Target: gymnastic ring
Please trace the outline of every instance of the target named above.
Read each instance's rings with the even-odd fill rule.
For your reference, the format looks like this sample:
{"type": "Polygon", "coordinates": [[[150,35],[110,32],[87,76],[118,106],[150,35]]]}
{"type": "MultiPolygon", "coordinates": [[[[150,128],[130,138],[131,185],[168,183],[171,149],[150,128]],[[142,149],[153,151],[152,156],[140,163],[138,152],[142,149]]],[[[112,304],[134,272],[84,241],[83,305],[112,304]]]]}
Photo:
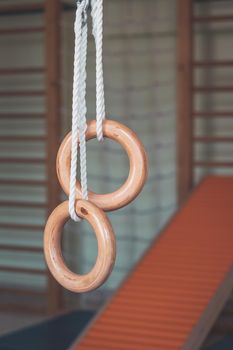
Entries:
{"type": "MultiPolygon", "coordinates": [[[[116,141],[123,147],[128,155],[130,167],[128,178],[122,186],[114,192],[105,194],[98,194],[90,191],[88,195],[91,202],[106,211],[116,210],[117,209],[123,207],[132,201],[139,194],[143,187],[147,178],[147,159],[144,146],[133,131],[124,125],[118,122],[110,120],[105,120],[103,124],[103,136],[116,141]]],[[[61,186],[66,194],[69,195],[70,168],[71,156],[71,133],[69,133],[63,141],[59,149],[57,157],[57,175],[61,186]]],[[[86,135],[86,139],[89,140],[96,137],[96,121],[93,120],[88,122],[86,135]]],[[[76,186],[76,198],[81,199],[81,188],[80,183],[77,179],[76,186]]]]}
{"type": "Polygon", "coordinates": [[[80,293],[90,291],[95,289],[102,285],[111,272],[114,265],[116,254],[116,246],[114,233],[111,224],[106,215],[103,211],[90,202],[85,200],[79,200],[76,204],[76,211],[79,216],[87,220],[94,230],[97,239],[98,247],[98,253],[95,265],[89,273],[83,275],[79,275],[71,271],[66,265],[62,256],[61,243],[61,238],[63,227],[69,218],[68,201],[66,201],[57,206],[50,216],[45,227],[44,238],[44,248],[45,258],[50,271],[54,277],[62,286],[71,291],[80,293]]]}

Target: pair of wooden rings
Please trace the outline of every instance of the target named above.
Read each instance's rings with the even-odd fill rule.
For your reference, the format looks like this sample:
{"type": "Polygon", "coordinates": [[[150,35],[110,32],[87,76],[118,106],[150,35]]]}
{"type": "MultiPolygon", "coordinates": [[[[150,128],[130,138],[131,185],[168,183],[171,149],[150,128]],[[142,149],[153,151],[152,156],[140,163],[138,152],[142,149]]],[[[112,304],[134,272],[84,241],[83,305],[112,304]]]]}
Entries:
{"type": "MultiPolygon", "coordinates": [[[[63,202],[53,211],[48,220],[45,228],[44,241],[44,248],[46,261],[51,272],[57,281],[67,289],[76,292],[90,291],[100,286],[107,278],[111,272],[115,261],[116,251],[115,236],[111,224],[104,211],[110,211],[118,209],[130,203],[141,191],[145,183],[147,176],[147,160],[145,151],[142,144],[135,133],[127,127],[115,121],[107,120],[103,122],[103,133],[104,137],[114,140],[120,144],[125,150],[128,156],[130,169],[128,177],[124,184],[114,192],[106,194],[97,194],[93,192],[88,193],[89,201],[81,200],[81,186],[78,179],[76,185],[76,212],[82,218],[87,220],[93,228],[97,239],[98,247],[98,254],[96,262],[94,266],[90,272],[84,275],[79,275],[74,273],[67,268],[62,255],[61,244],[61,236],[64,225],[69,218],[68,201],[63,202]]],[[[71,162],[71,133],[69,133],[63,141],[58,152],[57,161],[57,173],[60,184],[66,194],[69,195],[70,162],[71,162]]],[[[87,126],[86,137],[87,141],[96,137],[96,121],[90,121],[87,126]]]]}

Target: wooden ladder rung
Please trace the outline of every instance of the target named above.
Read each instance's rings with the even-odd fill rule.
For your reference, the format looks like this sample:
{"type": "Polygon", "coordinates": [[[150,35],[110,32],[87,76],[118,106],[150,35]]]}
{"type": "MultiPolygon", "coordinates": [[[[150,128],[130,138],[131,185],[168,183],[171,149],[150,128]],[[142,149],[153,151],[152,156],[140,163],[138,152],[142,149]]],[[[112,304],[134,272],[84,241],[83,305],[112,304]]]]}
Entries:
{"type": "Polygon", "coordinates": [[[209,168],[208,167],[212,168],[214,167],[229,168],[233,167],[233,162],[222,162],[218,161],[220,162],[213,161],[215,162],[207,161],[195,161],[194,164],[194,166],[199,167],[205,167],[209,168]]]}
{"type": "Polygon", "coordinates": [[[38,135],[33,136],[29,135],[31,136],[25,135],[26,136],[8,135],[10,136],[4,135],[5,136],[0,135],[0,143],[1,141],[14,142],[25,142],[42,141],[46,141],[46,136],[36,136],[38,135]]]}
{"type": "Polygon", "coordinates": [[[25,208],[42,209],[47,208],[47,204],[45,203],[26,202],[16,201],[7,201],[1,200],[0,203],[0,207],[16,207],[25,208]]]}
{"type": "Polygon", "coordinates": [[[38,231],[43,231],[44,229],[44,225],[38,225],[26,224],[6,223],[0,222],[0,229],[12,229],[21,230],[38,231]]]}
{"type": "Polygon", "coordinates": [[[43,248],[39,247],[27,246],[14,245],[8,244],[1,244],[0,242],[0,250],[14,251],[21,252],[28,252],[43,253],[43,248]]]}
{"type": "Polygon", "coordinates": [[[21,295],[26,296],[26,295],[31,296],[44,296],[46,295],[46,291],[42,290],[24,289],[18,289],[18,287],[14,287],[8,288],[10,287],[5,287],[1,286],[0,289],[0,293],[13,294],[21,295]]]}
{"type": "Polygon", "coordinates": [[[3,135],[5,136],[0,135],[0,142],[27,142],[42,141],[46,141],[47,138],[44,136],[39,136],[35,135],[35,136],[30,135],[30,136],[27,135],[23,136],[19,135],[21,136],[13,135],[3,135]]]}
{"type": "Polygon", "coordinates": [[[46,27],[40,26],[37,27],[29,27],[11,28],[4,28],[0,29],[0,35],[22,34],[26,34],[39,33],[44,31],[46,27]]]}
{"type": "Polygon", "coordinates": [[[35,90],[37,91],[29,90],[25,91],[21,90],[23,91],[0,91],[0,97],[38,97],[46,95],[44,90],[35,90]]]}
{"type": "Polygon", "coordinates": [[[0,177],[0,187],[1,185],[18,186],[43,186],[47,185],[47,181],[43,180],[35,180],[13,179],[1,179],[0,177]]]}
{"type": "Polygon", "coordinates": [[[233,86],[194,86],[193,89],[194,92],[197,93],[218,93],[229,92],[233,92],[233,86]]]}
{"type": "Polygon", "coordinates": [[[219,67],[232,67],[233,65],[233,60],[219,60],[217,61],[195,61],[193,62],[193,66],[198,68],[219,67]]]}
{"type": "Polygon", "coordinates": [[[36,12],[45,10],[44,9],[44,3],[40,3],[34,4],[27,3],[23,4],[19,4],[5,5],[1,5],[0,8],[0,15],[21,14],[36,12]]]}
{"type": "Polygon", "coordinates": [[[1,157],[0,160],[0,164],[5,163],[10,164],[14,163],[27,164],[43,164],[47,161],[45,159],[41,158],[9,158],[1,157]]]}
{"type": "Polygon", "coordinates": [[[44,113],[31,113],[25,112],[27,113],[0,113],[0,119],[22,119],[20,118],[29,119],[41,119],[46,117],[46,114],[44,113]]]}
{"type": "Polygon", "coordinates": [[[45,307],[29,305],[13,303],[7,303],[3,304],[0,304],[0,310],[3,311],[7,311],[7,312],[11,311],[15,313],[15,312],[29,314],[33,314],[44,315],[45,311],[46,313],[46,309],[45,307]]]}
{"type": "Polygon", "coordinates": [[[233,15],[220,15],[216,16],[214,15],[212,16],[194,16],[193,19],[194,22],[218,22],[233,21],[233,15]]]}
{"type": "Polygon", "coordinates": [[[197,112],[193,112],[193,116],[196,117],[204,117],[209,118],[214,117],[223,117],[221,118],[229,117],[233,117],[233,111],[195,111],[197,112]]]}
{"type": "Polygon", "coordinates": [[[3,272],[21,273],[30,274],[42,275],[46,275],[46,270],[35,268],[36,269],[23,267],[4,266],[0,266],[0,271],[3,272]]]}
{"type": "Polygon", "coordinates": [[[209,143],[216,142],[229,143],[233,142],[233,137],[227,136],[197,136],[192,139],[196,142],[209,143]]]}
{"type": "Polygon", "coordinates": [[[0,71],[0,75],[10,75],[27,74],[38,74],[46,72],[44,67],[29,67],[27,68],[23,67],[21,68],[1,68],[0,71]]]}

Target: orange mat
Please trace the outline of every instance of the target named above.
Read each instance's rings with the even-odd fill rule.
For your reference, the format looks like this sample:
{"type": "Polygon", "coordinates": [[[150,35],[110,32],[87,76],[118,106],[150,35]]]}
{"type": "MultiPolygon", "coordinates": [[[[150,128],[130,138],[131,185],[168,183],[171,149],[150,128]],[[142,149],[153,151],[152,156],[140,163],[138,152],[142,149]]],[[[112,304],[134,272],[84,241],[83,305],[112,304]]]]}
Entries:
{"type": "Polygon", "coordinates": [[[198,349],[228,297],[233,286],[233,177],[208,177],[199,185],[183,208],[175,216],[117,292],[109,303],[100,313],[76,344],[74,349],[85,350],[158,350],[198,349]]]}

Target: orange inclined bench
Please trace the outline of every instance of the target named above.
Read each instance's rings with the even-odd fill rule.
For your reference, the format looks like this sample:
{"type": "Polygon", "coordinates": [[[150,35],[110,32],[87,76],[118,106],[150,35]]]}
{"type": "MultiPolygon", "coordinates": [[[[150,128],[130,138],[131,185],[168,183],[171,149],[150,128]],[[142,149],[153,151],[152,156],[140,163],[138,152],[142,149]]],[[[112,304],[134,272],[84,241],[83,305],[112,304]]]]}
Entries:
{"type": "Polygon", "coordinates": [[[188,201],[172,219],[113,297],[98,315],[74,345],[73,349],[84,350],[193,350],[199,348],[216,319],[223,306],[230,295],[233,288],[233,177],[207,177],[195,190],[188,201]]]}

